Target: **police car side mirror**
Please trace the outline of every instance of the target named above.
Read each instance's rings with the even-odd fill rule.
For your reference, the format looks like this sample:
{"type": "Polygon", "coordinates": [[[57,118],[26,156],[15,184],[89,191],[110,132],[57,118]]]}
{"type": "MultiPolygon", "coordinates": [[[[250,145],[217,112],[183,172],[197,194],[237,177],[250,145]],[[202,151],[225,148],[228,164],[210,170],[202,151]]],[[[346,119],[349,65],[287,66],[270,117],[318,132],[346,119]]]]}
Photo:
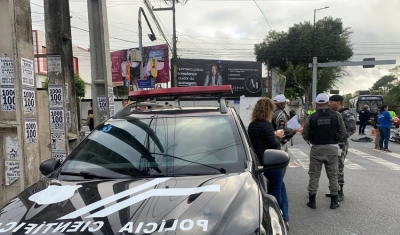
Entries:
{"type": "Polygon", "coordinates": [[[266,150],[263,155],[263,166],[259,166],[258,168],[258,172],[263,172],[277,170],[283,169],[287,167],[290,161],[290,157],[287,152],[280,150],[275,150],[269,149],[271,150],[266,150]]]}
{"type": "Polygon", "coordinates": [[[41,163],[39,169],[42,175],[46,176],[47,175],[48,175],[58,168],[61,164],[60,159],[53,158],[45,160],[41,163]]]}

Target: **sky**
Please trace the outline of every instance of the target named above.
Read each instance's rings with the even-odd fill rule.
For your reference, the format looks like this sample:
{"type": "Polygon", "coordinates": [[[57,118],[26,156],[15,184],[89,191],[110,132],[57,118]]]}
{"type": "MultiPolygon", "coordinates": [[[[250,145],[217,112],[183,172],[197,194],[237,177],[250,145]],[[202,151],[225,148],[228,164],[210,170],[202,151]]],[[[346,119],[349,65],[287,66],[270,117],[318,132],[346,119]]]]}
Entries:
{"type": "MultiPolygon", "coordinates": [[[[186,58],[255,61],[254,44],[262,42],[270,30],[285,31],[294,24],[306,21],[313,21],[314,15],[314,9],[330,7],[316,12],[316,20],[329,16],[342,19],[345,27],[350,27],[353,32],[352,39],[354,55],[350,61],[359,61],[365,58],[373,57],[377,60],[390,60],[397,59],[396,64],[400,65],[400,28],[398,24],[400,20],[400,0],[231,0],[180,0],[176,8],[176,22],[178,57],[186,58]]],[[[142,0],[107,0],[107,8],[111,50],[117,50],[138,47],[138,7],[143,7],[157,37],[157,41],[151,42],[146,36],[150,31],[142,18],[143,38],[143,45],[146,46],[166,43],[157,28],[142,0]]],[[[368,89],[381,77],[388,74],[395,65],[380,65],[370,69],[364,69],[360,66],[345,68],[348,73],[337,86],[341,94],[368,89]]],[[[70,0],[70,6],[73,44],[89,49],[87,0],[70,0]]],[[[172,46],[172,11],[157,11],[155,14],[168,41],[172,46]]],[[[31,0],[33,29],[44,30],[43,0],[31,0]]],[[[154,8],[168,7],[172,0],[149,0],[154,8]]]]}

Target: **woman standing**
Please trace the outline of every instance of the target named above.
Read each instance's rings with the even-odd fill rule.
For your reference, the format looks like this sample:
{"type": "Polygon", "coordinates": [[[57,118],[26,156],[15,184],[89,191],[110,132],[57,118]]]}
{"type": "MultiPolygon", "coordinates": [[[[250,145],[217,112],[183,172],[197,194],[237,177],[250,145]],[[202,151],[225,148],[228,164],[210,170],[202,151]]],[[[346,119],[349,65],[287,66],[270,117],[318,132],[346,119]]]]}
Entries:
{"type": "MultiPolygon", "coordinates": [[[[280,149],[280,139],[284,137],[284,131],[280,130],[274,131],[273,125],[271,123],[276,106],[272,100],[268,98],[261,98],[256,103],[252,112],[251,122],[248,128],[248,133],[255,152],[261,164],[263,163],[263,155],[266,149],[280,149]]],[[[288,201],[285,185],[283,181],[284,175],[284,170],[277,170],[275,171],[265,172],[264,175],[268,181],[268,193],[275,197],[282,211],[282,216],[285,221],[285,225],[289,230],[289,223],[288,206],[283,203],[288,201]]]]}
{"type": "Polygon", "coordinates": [[[378,122],[379,122],[378,126],[380,134],[380,139],[379,144],[380,150],[382,150],[385,152],[391,152],[388,148],[388,144],[390,136],[391,129],[392,123],[394,120],[398,120],[398,118],[397,117],[392,119],[391,115],[388,111],[388,106],[384,104],[380,107],[380,114],[378,118],[378,122]]]}

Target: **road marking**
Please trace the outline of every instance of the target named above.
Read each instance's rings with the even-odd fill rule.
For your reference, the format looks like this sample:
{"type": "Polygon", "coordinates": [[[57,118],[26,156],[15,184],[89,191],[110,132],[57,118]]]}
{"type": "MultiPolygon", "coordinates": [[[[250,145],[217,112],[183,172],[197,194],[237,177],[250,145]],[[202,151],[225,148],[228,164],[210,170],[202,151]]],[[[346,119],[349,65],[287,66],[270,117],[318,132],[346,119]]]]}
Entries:
{"type": "Polygon", "coordinates": [[[395,170],[400,170],[400,166],[396,164],[385,160],[371,155],[355,149],[349,148],[349,150],[348,151],[354,154],[367,159],[384,166],[390,169],[395,170]]]}
{"type": "Polygon", "coordinates": [[[345,167],[352,170],[366,170],[366,169],[357,164],[352,162],[346,158],[345,161],[345,167]]]}
{"type": "Polygon", "coordinates": [[[301,165],[304,169],[308,170],[309,168],[310,159],[309,156],[300,150],[296,148],[288,148],[288,149],[291,153],[301,165]]]}

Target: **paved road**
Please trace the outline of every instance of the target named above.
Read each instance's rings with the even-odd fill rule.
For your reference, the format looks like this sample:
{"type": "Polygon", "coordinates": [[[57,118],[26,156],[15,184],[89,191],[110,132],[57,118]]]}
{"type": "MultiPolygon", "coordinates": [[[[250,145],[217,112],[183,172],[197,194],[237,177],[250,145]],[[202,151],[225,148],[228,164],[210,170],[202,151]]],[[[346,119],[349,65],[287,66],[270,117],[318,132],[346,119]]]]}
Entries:
{"type": "MultiPolygon", "coordinates": [[[[294,145],[289,148],[292,163],[298,163],[299,167],[292,167],[288,168],[285,181],[289,197],[290,229],[290,234],[303,235],[328,235],[391,234],[396,235],[400,234],[400,226],[398,222],[400,217],[400,144],[389,142],[389,147],[394,153],[384,153],[373,149],[374,143],[359,143],[351,141],[345,169],[345,180],[346,184],[344,190],[345,200],[341,203],[341,207],[335,210],[329,209],[330,199],[324,196],[328,191],[328,182],[325,171],[321,174],[319,190],[317,194],[317,209],[313,210],[307,207],[308,194],[307,190],[308,180],[309,147],[300,136],[296,135],[294,139],[294,145]]],[[[355,134],[350,138],[357,138],[366,137],[355,134]]],[[[366,133],[371,134],[370,125],[366,133]]],[[[372,138],[374,136],[366,135],[372,138]]]]}

